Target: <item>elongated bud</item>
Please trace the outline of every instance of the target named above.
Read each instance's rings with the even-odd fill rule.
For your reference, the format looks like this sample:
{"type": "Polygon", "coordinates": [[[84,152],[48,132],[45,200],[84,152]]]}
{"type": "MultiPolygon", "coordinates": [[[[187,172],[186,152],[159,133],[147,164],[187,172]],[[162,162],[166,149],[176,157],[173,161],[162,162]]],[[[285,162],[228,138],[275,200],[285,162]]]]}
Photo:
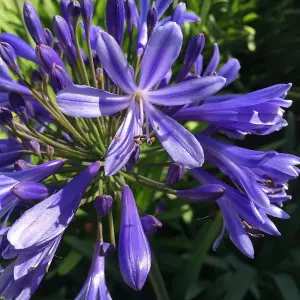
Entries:
{"type": "Polygon", "coordinates": [[[107,0],[106,11],[106,23],[108,31],[109,34],[113,36],[120,46],[122,46],[123,40],[123,36],[125,21],[125,11],[124,4],[123,0],[107,0]]]}
{"type": "Polygon", "coordinates": [[[65,19],[60,16],[55,16],[53,19],[53,28],[57,38],[64,51],[64,52],[69,64],[72,66],[76,63],[77,57],[75,46],[73,42],[72,36],[68,24],[65,20],[65,19]]]}
{"type": "Polygon", "coordinates": [[[19,76],[20,76],[21,78],[22,74],[17,61],[17,57],[15,52],[13,48],[10,44],[3,42],[1,42],[0,45],[0,55],[3,60],[11,70],[19,76]]]}
{"type": "Polygon", "coordinates": [[[61,0],[60,2],[60,6],[61,14],[66,21],[68,20],[68,5],[70,4],[70,0],[61,0]]]}
{"type": "Polygon", "coordinates": [[[13,187],[10,191],[14,194],[19,198],[23,200],[36,200],[36,201],[45,199],[45,198],[49,197],[54,190],[40,183],[33,182],[27,181],[23,181],[25,182],[21,182],[13,187]]]}
{"type": "Polygon", "coordinates": [[[52,49],[54,45],[54,41],[52,31],[51,33],[50,29],[46,28],[44,30],[45,36],[47,43],[47,45],[51,47],[52,49]]]}
{"type": "Polygon", "coordinates": [[[176,193],[177,196],[188,200],[197,201],[209,201],[216,200],[221,197],[222,197],[225,191],[225,189],[222,185],[218,184],[209,184],[198,187],[186,190],[177,190],[176,193]]]}
{"type": "Polygon", "coordinates": [[[4,107],[0,107],[0,124],[3,125],[7,125],[12,126],[13,124],[13,116],[10,110],[4,107]]]}
{"type": "Polygon", "coordinates": [[[65,69],[63,61],[61,59],[55,51],[50,47],[46,45],[38,45],[36,48],[36,54],[39,61],[45,71],[49,74],[50,74],[53,64],[56,64],[60,66],[65,69]]]}
{"type": "Polygon", "coordinates": [[[93,17],[94,9],[93,1],[91,0],[81,0],[80,4],[81,6],[81,13],[83,20],[85,30],[87,33],[90,29],[92,17],[93,17]]]}
{"type": "Polygon", "coordinates": [[[22,143],[25,149],[29,150],[39,155],[40,155],[40,145],[38,141],[34,139],[33,140],[27,141],[22,141],[22,143]]]}
{"type": "Polygon", "coordinates": [[[57,93],[68,86],[73,84],[73,83],[68,74],[63,68],[58,65],[54,64],[52,68],[50,76],[51,84],[52,87],[55,92],[56,93],[57,93]]]}
{"type": "Polygon", "coordinates": [[[33,70],[31,76],[31,83],[32,83],[34,87],[38,87],[40,88],[42,86],[43,82],[43,78],[41,74],[38,70],[33,70]]]}
{"type": "Polygon", "coordinates": [[[55,51],[61,59],[63,56],[63,49],[59,42],[56,42],[53,47],[54,51],[55,51]]]}
{"type": "Polygon", "coordinates": [[[14,169],[17,171],[21,171],[29,168],[28,164],[23,160],[19,160],[17,161],[16,161],[14,165],[14,169]]]}
{"type": "Polygon", "coordinates": [[[78,1],[72,1],[68,6],[67,12],[68,14],[68,21],[71,26],[71,27],[75,28],[76,26],[81,13],[81,10],[80,5],[78,1]]]}
{"type": "Polygon", "coordinates": [[[112,206],[113,200],[112,196],[103,194],[103,195],[98,196],[95,198],[94,205],[98,215],[101,217],[104,217],[110,211],[112,206]]]}
{"type": "Polygon", "coordinates": [[[128,186],[124,186],[122,193],[122,210],[119,239],[119,263],[122,276],[126,283],[135,290],[141,290],[147,278],[151,265],[151,253],[147,238],[143,229],[132,192],[128,186]]]}
{"type": "Polygon", "coordinates": [[[184,167],[179,164],[175,163],[172,164],[171,164],[168,170],[167,179],[166,183],[167,183],[168,187],[169,186],[173,185],[179,182],[183,176],[184,174],[184,167]]]}
{"type": "Polygon", "coordinates": [[[148,34],[148,38],[150,37],[154,29],[157,24],[158,18],[158,14],[155,6],[153,5],[149,10],[147,17],[147,22],[148,34]]]}
{"type": "Polygon", "coordinates": [[[30,2],[25,1],[23,9],[24,20],[27,28],[31,36],[37,45],[38,44],[47,44],[47,43],[44,31],[40,21],[39,15],[30,2]]]}
{"type": "Polygon", "coordinates": [[[155,207],[155,215],[158,215],[166,211],[168,207],[166,202],[158,201],[155,207]]]}
{"type": "Polygon", "coordinates": [[[184,61],[182,69],[178,75],[177,80],[181,81],[185,78],[195,62],[201,53],[204,47],[205,43],[205,39],[204,34],[201,33],[196,35],[190,40],[187,49],[185,53],[184,61]]]}
{"type": "Polygon", "coordinates": [[[162,227],[162,224],[158,219],[151,215],[148,215],[141,218],[141,222],[144,230],[146,234],[151,234],[155,233],[159,229],[162,227]]]}
{"type": "Polygon", "coordinates": [[[132,32],[133,30],[133,26],[136,25],[137,27],[138,12],[135,0],[126,0],[124,1],[125,15],[126,23],[128,32],[132,32]]]}
{"type": "Polygon", "coordinates": [[[140,146],[136,145],[128,161],[125,166],[127,172],[130,172],[134,167],[139,157],[140,151],[140,146]]]}
{"type": "Polygon", "coordinates": [[[11,92],[8,97],[10,106],[12,110],[13,111],[24,121],[26,121],[28,118],[26,110],[26,103],[24,99],[20,94],[15,92],[11,92]]]}

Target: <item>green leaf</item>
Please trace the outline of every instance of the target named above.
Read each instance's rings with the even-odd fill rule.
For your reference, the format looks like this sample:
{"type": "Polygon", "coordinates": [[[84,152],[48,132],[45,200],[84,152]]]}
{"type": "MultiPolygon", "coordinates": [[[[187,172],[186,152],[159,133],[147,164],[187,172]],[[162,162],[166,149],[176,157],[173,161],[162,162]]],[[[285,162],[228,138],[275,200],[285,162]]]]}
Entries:
{"type": "Polygon", "coordinates": [[[204,226],[203,226],[194,240],[194,251],[191,255],[190,259],[186,262],[184,262],[184,266],[182,270],[178,272],[178,276],[175,278],[173,286],[173,295],[172,299],[176,299],[181,300],[185,298],[185,295],[190,286],[196,281],[198,277],[207,254],[210,249],[212,244],[220,229],[222,221],[222,217],[221,214],[217,214],[217,215],[213,221],[209,220],[205,222],[204,226]]]}
{"type": "Polygon", "coordinates": [[[298,288],[294,280],[290,275],[286,274],[277,274],[272,276],[284,300],[299,300],[300,298],[300,293],[298,288]]]}
{"type": "Polygon", "coordinates": [[[237,267],[236,272],[232,279],[231,283],[224,299],[225,300],[242,300],[250,288],[252,284],[256,274],[256,270],[252,267],[244,263],[240,262],[237,267]]]}
{"type": "Polygon", "coordinates": [[[200,16],[201,22],[201,26],[206,25],[207,18],[210,10],[211,2],[210,0],[203,0],[203,2],[201,6],[200,16]]]}
{"type": "Polygon", "coordinates": [[[71,250],[64,259],[62,263],[59,266],[57,270],[58,274],[61,276],[67,275],[67,274],[73,270],[83,257],[83,255],[73,250],[71,250]]]}

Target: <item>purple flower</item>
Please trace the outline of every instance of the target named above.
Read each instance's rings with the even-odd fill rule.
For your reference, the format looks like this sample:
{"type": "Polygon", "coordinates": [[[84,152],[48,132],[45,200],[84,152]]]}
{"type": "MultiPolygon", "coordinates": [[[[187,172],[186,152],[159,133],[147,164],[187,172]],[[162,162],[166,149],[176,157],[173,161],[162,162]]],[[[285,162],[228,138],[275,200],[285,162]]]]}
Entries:
{"type": "MultiPolygon", "coordinates": [[[[8,232],[7,237],[10,243],[16,251],[33,248],[41,247],[53,240],[61,234],[62,234],[73,218],[79,206],[83,194],[85,190],[97,174],[100,168],[99,162],[95,162],[81,172],[75,177],[60,191],[34,206],[28,210],[16,221],[8,232]]],[[[26,172],[26,170],[20,172],[26,172]]]]}
{"type": "Polygon", "coordinates": [[[113,36],[120,46],[122,46],[123,41],[123,37],[125,20],[125,14],[124,1],[122,0],[107,0],[106,9],[106,23],[108,31],[109,34],[113,36]]]}
{"type": "Polygon", "coordinates": [[[217,202],[223,214],[224,221],[221,235],[216,240],[212,249],[216,250],[220,243],[226,230],[227,230],[232,241],[239,250],[245,255],[251,258],[254,258],[254,251],[250,237],[254,235],[255,237],[254,228],[257,232],[261,231],[268,234],[275,235],[280,235],[280,234],[274,223],[271,221],[267,215],[283,219],[287,219],[290,217],[286,213],[277,206],[272,204],[267,209],[256,204],[248,195],[241,192],[226,184],[202,169],[201,168],[190,170],[190,173],[203,184],[222,184],[225,189],[225,193],[217,202]]]}
{"type": "Polygon", "coordinates": [[[97,196],[94,201],[94,204],[97,212],[99,216],[104,217],[111,209],[113,203],[113,199],[112,196],[102,194],[104,195],[97,196]]]}
{"type": "Polygon", "coordinates": [[[63,161],[59,160],[49,162],[30,168],[20,171],[5,173],[0,173],[0,217],[2,217],[15,207],[20,203],[20,199],[17,198],[11,191],[16,185],[22,182],[38,182],[43,180],[54,173],[63,165],[63,161]]]}
{"type": "Polygon", "coordinates": [[[55,240],[48,244],[45,248],[29,253],[23,253],[18,256],[16,260],[6,267],[4,271],[0,276],[0,294],[6,298],[4,299],[14,299],[23,300],[30,299],[32,295],[38,287],[54,257],[57,248],[61,239],[61,236],[58,236],[55,240]]]}
{"type": "Polygon", "coordinates": [[[155,217],[151,215],[146,215],[148,216],[143,216],[141,219],[141,224],[142,222],[143,229],[146,234],[152,234],[158,232],[156,231],[162,227],[162,223],[155,217]]]}
{"type": "Polygon", "coordinates": [[[118,249],[120,270],[124,280],[131,287],[136,290],[141,290],[147,278],[151,265],[151,253],[147,238],[144,231],[137,209],[134,197],[131,190],[128,186],[124,186],[122,193],[122,211],[120,228],[119,239],[119,245],[118,249]]]}
{"type": "Polygon", "coordinates": [[[107,288],[105,278],[105,257],[108,251],[110,251],[110,244],[97,241],[95,247],[92,261],[90,270],[87,278],[81,290],[75,299],[76,300],[93,299],[110,300],[112,299],[107,288]]]}
{"type": "Polygon", "coordinates": [[[179,54],[182,42],[182,34],[178,25],[170,21],[165,25],[157,28],[151,37],[143,57],[140,80],[137,87],[132,71],[122,51],[116,41],[109,35],[103,32],[99,33],[97,49],[101,63],[112,80],[127,95],[121,96],[84,86],[70,86],[58,94],[57,100],[60,107],[64,113],[70,116],[85,117],[95,117],[112,114],[127,109],[127,115],[109,147],[105,162],[105,175],[112,175],[119,171],[128,161],[135,145],[134,137],[142,135],[142,127],[144,123],[144,112],[146,116],[146,136],[149,141],[149,126],[151,125],[162,144],[174,161],[187,168],[194,168],[202,165],[203,161],[201,146],[189,132],[179,124],[153,106],[153,104],[160,105],[174,106],[192,103],[200,98],[204,98],[217,92],[225,84],[225,78],[214,76],[197,79],[156,90],[150,90],[165,77],[179,54]]]}
{"type": "Polygon", "coordinates": [[[168,170],[167,178],[166,183],[169,186],[173,185],[179,182],[180,181],[184,174],[184,168],[180,165],[176,163],[172,163],[174,164],[171,164],[168,170]]]}
{"type": "Polygon", "coordinates": [[[285,193],[285,188],[288,180],[295,179],[299,174],[299,169],[295,166],[300,163],[300,159],[292,155],[284,154],[279,154],[274,151],[265,152],[250,150],[234,146],[199,134],[197,137],[203,147],[207,161],[214,164],[233,181],[237,188],[244,190],[250,199],[257,205],[264,208],[269,208],[271,200],[269,196],[279,193],[285,193]]]}
{"type": "Polygon", "coordinates": [[[292,102],[284,99],[287,91],[291,88],[291,84],[279,84],[260,90],[248,94],[231,97],[226,95],[218,97],[216,101],[210,102],[208,98],[204,105],[194,107],[184,108],[172,116],[175,120],[191,120],[207,122],[217,127],[220,131],[225,133],[230,136],[237,132],[244,135],[249,133],[259,135],[266,135],[279,130],[288,124],[283,118],[284,111],[282,107],[286,108],[290,106],[292,102]]]}
{"type": "Polygon", "coordinates": [[[24,20],[27,28],[31,36],[37,45],[38,44],[47,44],[47,39],[46,41],[45,33],[41,24],[40,19],[37,12],[30,2],[25,1],[23,9],[24,20]]]}

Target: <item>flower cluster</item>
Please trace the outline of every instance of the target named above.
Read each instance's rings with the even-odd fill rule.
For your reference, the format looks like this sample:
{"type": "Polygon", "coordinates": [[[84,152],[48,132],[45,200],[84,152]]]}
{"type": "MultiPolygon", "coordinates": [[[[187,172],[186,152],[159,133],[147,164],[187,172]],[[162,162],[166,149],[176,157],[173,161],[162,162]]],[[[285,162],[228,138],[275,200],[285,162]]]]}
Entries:
{"type": "Polygon", "coordinates": [[[149,0],[106,0],[106,30],[92,24],[94,7],[92,0],[71,1],[60,0],[61,14],[52,18],[53,31],[43,27],[37,12],[29,2],[25,2],[23,10],[25,25],[35,44],[35,49],[19,37],[9,33],[0,34],[0,125],[7,138],[0,140],[0,241],[2,258],[12,260],[0,276],[0,294],[6,299],[30,299],[49,267],[65,231],[74,218],[79,207],[93,200],[99,223],[93,258],[87,278],[76,299],[111,299],[104,276],[106,255],[117,247],[120,270],[125,282],[136,291],[142,289],[151,268],[151,252],[147,237],[163,226],[155,215],[148,215],[137,207],[132,191],[126,182],[131,182],[191,201],[216,201],[223,214],[223,230],[212,248],[217,248],[226,230],[237,248],[248,257],[254,258],[254,251],[250,237],[254,230],[273,235],[281,235],[269,217],[289,218],[280,207],[291,197],[286,194],[288,181],[298,176],[300,159],[294,156],[273,151],[264,152],[240,148],[226,141],[233,138],[244,139],[248,134],[267,135],[288,125],[283,118],[284,109],[291,105],[291,101],[285,99],[291,84],[279,84],[244,95],[217,93],[237,78],[240,65],[233,57],[219,69],[220,55],[218,45],[214,44],[214,54],[204,70],[202,52],[206,39],[201,32],[193,37],[184,50],[182,28],[185,22],[200,22],[199,16],[187,11],[184,3],[179,3],[172,12],[172,0],[158,0],[151,4],[149,0]],[[165,164],[169,168],[165,183],[156,182],[138,174],[139,162],[150,152],[156,153],[165,150],[172,161],[165,164]],[[180,181],[186,170],[202,184],[198,187],[184,190],[176,190],[171,187],[180,181]],[[121,218],[117,246],[115,241],[113,215],[114,201],[121,201],[121,218]],[[201,168],[205,161],[215,165],[231,180],[226,183],[201,168]],[[210,125],[200,133],[191,133],[180,121],[203,121],[210,125]],[[18,63],[19,57],[33,62],[36,66],[30,77],[23,73],[18,63]],[[102,218],[108,217],[110,242],[103,241],[102,218]],[[176,75],[171,71],[182,51],[183,61],[176,75]]]}

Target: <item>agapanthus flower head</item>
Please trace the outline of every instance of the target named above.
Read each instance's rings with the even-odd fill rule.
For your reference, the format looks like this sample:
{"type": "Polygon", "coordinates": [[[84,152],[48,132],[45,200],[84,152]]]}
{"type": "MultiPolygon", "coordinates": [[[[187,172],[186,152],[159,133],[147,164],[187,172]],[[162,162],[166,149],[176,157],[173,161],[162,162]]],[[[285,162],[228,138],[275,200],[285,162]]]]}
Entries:
{"type": "Polygon", "coordinates": [[[44,28],[36,9],[27,0],[23,7],[25,24],[36,45],[33,47],[18,36],[5,32],[0,34],[0,127],[7,137],[0,141],[0,217],[3,221],[0,227],[0,254],[5,259],[13,260],[4,270],[0,269],[0,294],[9,299],[29,299],[36,290],[50,265],[60,241],[79,208],[93,201],[97,214],[97,239],[90,270],[77,299],[111,299],[105,280],[105,257],[109,249],[116,249],[114,232],[118,232],[118,258],[122,278],[132,289],[141,290],[147,279],[151,266],[151,251],[147,236],[163,226],[157,217],[172,205],[172,201],[166,205],[167,196],[159,198],[156,208],[146,202],[138,206],[127,182],[161,192],[154,195],[169,194],[180,199],[178,203],[188,200],[192,208],[202,201],[216,202],[223,215],[223,230],[213,246],[215,251],[226,231],[236,247],[248,257],[254,257],[254,248],[250,239],[263,233],[279,236],[279,232],[271,217],[285,219],[289,217],[280,207],[292,197],[287,194],[288,182],[298,176],[300,158],[271,150],[266,152],[245,149],[224,141],[224,136],[241,139],[248,134],[267,135],[287,125],[283,110],[291,105],[291,101],[285,99],[291,84],[279,84],[246,94],[215,94],[238,78],[240,63],[233,57],[219,68],[221,57],[218,45],[214,43],[212,56],[207,64],[203,64],[204,35],[199,33],[186,43],[187,47],[182,52],[184,23],[201,21],[195,13],[188,11],[185,2],[176,3],[172,12],[172,0],[143,1],[127,0],[108,0],[106,4],[106,25],[108,31],[92,23],[94,8],[92,0],[71,1],[60,0],[61,15],[52,16],[52,28],[44,28]],[[205,161],[216,166],[226,177],[226,183],[200,168],[205,161]],[[208,126],[202,132],[194,133],[183,121],[207,122],[208,126]],[[36,64],[31,75],[19,67],[19,57],[36,64]],[[189,171],[202,185],[194,187],[183,178],[189,171]],[[114,223],[115,214],[114,203],[121,203],[121,220],[114,223]],[[162,183],[154,180],[151,172],[162,168],[162,183]],[[170,156],[164,161],[156,160],[157,156],[164,151],[170,156]],[[111,234],[109,244],[103,241],[107,231],[111,234]],[[115,231],[114,224],[120,224],[120,231],[115,231]],[[178,183],[181,189],[174,190],[173,186],[178,183]],[[109,230],[102,230],[105,224],[109,230]]]}

